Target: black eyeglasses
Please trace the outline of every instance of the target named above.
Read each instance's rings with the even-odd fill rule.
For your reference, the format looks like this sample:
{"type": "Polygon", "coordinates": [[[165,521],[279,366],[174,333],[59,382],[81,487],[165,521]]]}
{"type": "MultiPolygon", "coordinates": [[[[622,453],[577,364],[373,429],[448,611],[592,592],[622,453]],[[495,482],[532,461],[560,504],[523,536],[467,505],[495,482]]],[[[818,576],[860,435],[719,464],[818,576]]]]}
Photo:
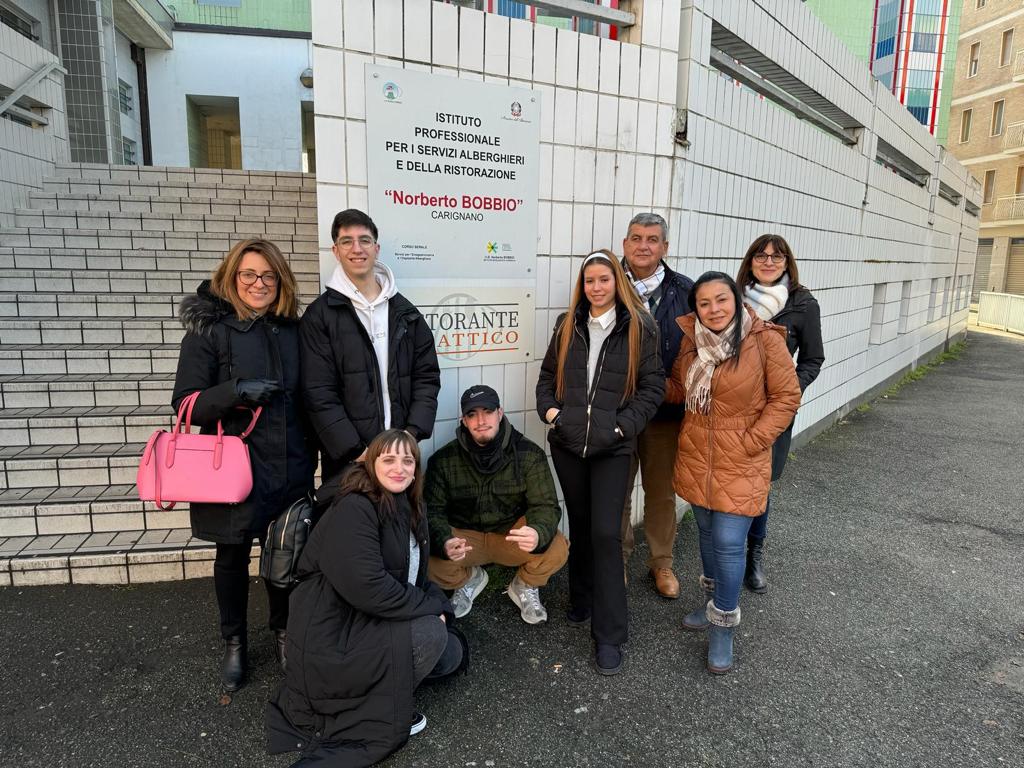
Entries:
{"type": "Polygon", "coordinates": [[[781,264],[786,262],[787,256],[783,254],[776,253],[770,254],[763,252],[759,252],[753,255],[753,261],[762,264],[767,263],[770,259],[773,264],[781,264]]]}
{"type": "Polygon", "coordinates": [[[261,280],[264,286],[269,288],[277,286],[278,280],[278,275],[271,271],[260,273],[250,270],[243,270],[236,273],[243,285],[249,286],[254,285],[257,280],[261,280]]]}

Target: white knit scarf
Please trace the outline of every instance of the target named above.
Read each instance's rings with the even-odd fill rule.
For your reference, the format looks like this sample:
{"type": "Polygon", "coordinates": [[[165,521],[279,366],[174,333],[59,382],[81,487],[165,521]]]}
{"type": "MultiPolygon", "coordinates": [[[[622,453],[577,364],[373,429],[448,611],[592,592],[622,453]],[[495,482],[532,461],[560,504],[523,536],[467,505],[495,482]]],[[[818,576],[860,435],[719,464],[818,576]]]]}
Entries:
{"type": "Polygon", "coordinates": [[[745,300],[762,320],[769,321],[782,311],[788,299],[789,293],[789,275],[785,273],[777,283],[770,285],[766,285],[758,283],[750,283],[745,290],[745,300]]]}
{"type": "Polygon", "coordinates": [[[646,278],[637,278],[629,268],[626,269],[627,276],[631,279],[637,292],[640,297],[646,304],[649,300],[650,295],[659,288],[664,279],[665,273],[665,268],[664,264],[659,264],[657,270],[651,275],[646,278]]]}
{"type": "Polygon", "coordinates": [[[695,322],[695,336],[697,355],[687,372],[685,384],[687,393],[685,406],[687,411],[709,414],[711,406],[711,385],[714,372],[717,366],[731,357],[734,351],[732,344],[732,335],[737,321],[741,322],[741,340],[747,337],[752,326],[752,319],[749,313],[741,307],[738,311],[738,315],[721,333],[716,333],[703,326],[698,318],[695,322]]]}

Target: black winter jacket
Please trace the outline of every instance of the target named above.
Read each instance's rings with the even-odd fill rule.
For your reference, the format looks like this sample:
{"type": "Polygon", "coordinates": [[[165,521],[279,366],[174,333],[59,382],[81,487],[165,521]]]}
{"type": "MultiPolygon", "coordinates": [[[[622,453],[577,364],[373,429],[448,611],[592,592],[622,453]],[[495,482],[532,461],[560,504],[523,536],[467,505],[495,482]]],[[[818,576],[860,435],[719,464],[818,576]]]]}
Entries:
{"type": "Polygon", "coordinates": [[[352,493],[338,498],[313,531],[299,562],[298,573],[302,580],[291,595],[287,635],[287,669],[285,678],[268,705],[266,721],[269,753],[301,751],[303,757],[325,768],[350,768],[373,765],[406,743],[413,712],[413,665],[410,623],[415,617],[444,615],[452,621],[451,605],[437,586],[427,580],[428,538],[426,518],[421,515],[415,534],[420,546],[419,569],[412,585],[408,582],[411,509],[406,494],[397,495],[395,512],[389,515],[364,495],[352,493]]]}
{"type": "MultiPolygon", "coordinates": [[[[300,339],[304,398],[309,417],[321,448],[321,474],[325,481],[338,475],[345,466],[359,456],[370,441],[384,429],[384,413],[379,369],[371,341],[350,300],[332,288],[328,289],[307,308],[300,325],[300,339]]],[[[388,384],[392,428],[406,429],[418,439],[429,437],[433,428],[440,385],[440,374],[431,331],[419,311],[399,292],[388,300],[388,333],[389,355],[388,384]]]]}
{"type": "MultiPolygon", "coordinates": [[[[802,392],[816,379],[825,360],[821,331],[820,308],[816,300],[808,289],[801,287],[791,292],[782,310],[772,319],[773,323],[787,327],[786,343],[791,355],[796,353],[796,371],[802,392]]],[[[792,425],[778,437],[773,447],[771,480],[777,480],[782,476],[789,452],[792,438],[792,425]]]]}
{"type": "MultiPolygon", "coordinates": [[[[661,288],[662,294],[654,312],[654,316],[659,332],[659,349],[666,378],[670,375],[682,342],[683,333],[675,319],[689,313],[688,296],[694,282],[684,275],[673,270],[663,261],[665,272],[661,288]]],[[[652,420],[680,421],[683,417],[684,405],[663,402],[652,420]]],[[[628,266],[623,258],[623,267],[628,266]]]]}
{"type": "Polygon", "coordinates": [[[225,434],[240,435],[248,425],[253,413],[240,401],[235,390],[237,379],[260,378],[277,380],[282,389],[264,408],[251,435],[245,440],[249,448],[254,485],[249,497],[240,504],[190,504],[192,535],[207,541],[230,544],[246,543],[264,532],[269,521],[297,499],[312,490],[315,457],[304,428],[300,404],[298,321],[270,315],[239,321],[231,305],[211,293],[208,280],[201,283],[195,296],[185,297],[180,306],[180,318],[187,332],[182,342],[172,400],[175,411],[184,397],[196,391],[202,392],[193,409],[192,421],[206,434],[215,434],[218,418],[222,421],[225,434]]]}
{"type": "Polygon", "coordinates": [[[628,368],[628,330],[630,317],[624,308],[618,307],[616,324],[604,343],[591,387],[587,388],[587,367],[589,350],[588,305],[581,304],[574,319],[573,336],[566,361],[564,400],[558,401],[556,394],[557,351],[559,327],[570,319],[565,315],[560,317],[543,361],[536,389],[537,411],[543,421],[549,408],[561,409],[557,426],[549,431],[549,441],[584,458],[598,454],[625,455],[635,451],[636,438],[656,412],[664,397],[665,375],[658,349],[656,326],[649,313],[642,313],[643,328],[637,381],[633,397],[622,403],[628,368]],[[614,430],[621,428],[621,436],[614,430]]]}

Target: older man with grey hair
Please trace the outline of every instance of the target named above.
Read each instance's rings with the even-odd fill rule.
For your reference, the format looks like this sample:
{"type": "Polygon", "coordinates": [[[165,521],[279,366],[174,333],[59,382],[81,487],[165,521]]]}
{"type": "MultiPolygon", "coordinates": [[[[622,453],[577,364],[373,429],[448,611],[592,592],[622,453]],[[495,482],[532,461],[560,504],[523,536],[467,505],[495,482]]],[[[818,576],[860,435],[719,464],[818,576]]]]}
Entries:
{"type": "MultiPolygon", "coordinates": [[[[676,504],[672,480],[683,406],[664,403],[639,436],[631,473],[631,488],[639,469],[645,494],[644,509],[644,528],[650,552],[647,562],[657,592],[664,597],[673,599],[679,597],[679,583],[673,571],[673,549],[676,533],[676,504]]],[[[666,376],[670,375],[682,341],[682,332],[674,319],[689,312],[688,296],[693,283],[689,278],[672,270],[665,261],[668,250],[668,225],[663,217],[653,212],[638,214],[631,220],[623,244],[623,266],[635,289],[650,310],[658,325],[660,350],[666,376]]],[[[622,524],[623,556],[627,564],[634,545],[630,499],[627,495],[622,524]]]]}

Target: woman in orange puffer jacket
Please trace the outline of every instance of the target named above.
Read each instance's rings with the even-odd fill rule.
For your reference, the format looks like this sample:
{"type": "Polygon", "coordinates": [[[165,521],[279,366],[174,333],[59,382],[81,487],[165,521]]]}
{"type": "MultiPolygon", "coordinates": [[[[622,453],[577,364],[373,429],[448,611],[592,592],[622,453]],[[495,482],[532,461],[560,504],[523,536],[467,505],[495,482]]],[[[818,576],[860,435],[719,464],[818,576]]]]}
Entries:
{"type": "Polygon", "coordinates": [[[770,486],[772,444],[793,420],[800,402],[800,386],[786,345],[784,329],[762,321],[742,304],[739,289],[731,277],[721,272],[707,272],[697,280],[688,297],[692,313],[677,319],[684,335],[671,377],[666,381],[666,402],[685,402],[686,410],[680,432],[673,481],[676,493],[691,503],[698,526],[703,573],[700,579],[707,603],[683,618],[684,627],[693,630],[710,629],[707,669],[719,675],[731,669],[733,630],[740,622],[739,594],[744,572],[746,538],[752,519],[764,512],[770,486]]]}

